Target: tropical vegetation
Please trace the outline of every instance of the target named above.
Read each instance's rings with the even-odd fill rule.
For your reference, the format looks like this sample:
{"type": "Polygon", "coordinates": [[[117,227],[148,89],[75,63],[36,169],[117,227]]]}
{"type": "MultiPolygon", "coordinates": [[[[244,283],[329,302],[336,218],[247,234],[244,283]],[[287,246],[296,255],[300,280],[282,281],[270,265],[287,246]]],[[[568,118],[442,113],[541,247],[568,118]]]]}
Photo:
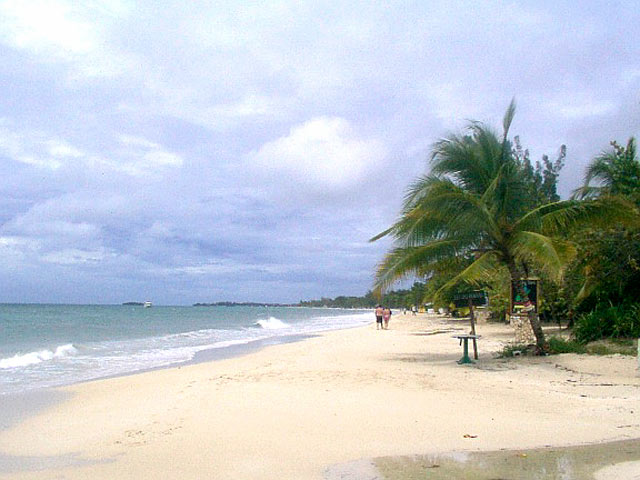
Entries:
{"type": "Polygon", "coordinates": [[[419,307],[424,297],[424,283],[418,282],[414,282],[413,286],[408,289],[399,289],[391,291],[385,293],[384,298],[381,298],[373,293],[373,291],[368,291],[363,297],[351,296],[340,296],[333,298],[323,298],[315,300],[300,301],[298,305],[308,307],[356,308],[373,308],[380,303],[384,303],[384,305],[394,309],[409,309],[413,306],[419,307]]]}
{"type": "MultiPolygon", "coordinates": [[[[616,225],[629,225],[637,220],[637,212],[628,196],[637,193],[626,172],[634,171],[635,145],[632,141],[623,149],[616,148],[612,159],[596,160],[587,174],[584,188],[571,200],[560,200],[556,190],[557,178],[565,160],[566,150],[563,146],[555,162],[546,157],[534,167],[518,139],[510,140],[509,131],[515,112],[515,103],[511,102],[504,117],[501,136],[480,122],[471,122],[463,134],[451,134],[433,145],[430,161],[430,173],[419,177],[408,187],[400,217],[391,227],[371,239],[375,241],[386,236],[394,238],[394,245],[378,266],[373,291],[381,294],[400,279],[411,277],[426,280],[426,300],[447,304],[457,291],[484,287],[502,299],[513,281],[517,287],[524,278],[539,277],[556,293],[555,309],[570,312],[577,305],[567,298],[577,289],[585,299],[588,289],[566,286],[566,273],[572,267],[571,278],[574,283],[593,278],[585,273],[585,268],[594,264],[577,256],[585,251],[574,240],[575,231],[595,242],[593,235],[616,225]],[[589,186],[594,179],[600,181],[601,186],[589,186]],[[620,185],[621,171],[625,172],[624,185],[620,185]]],[[[538,313],[531,308],[527,314],[536,339],[537,352],[545,352],[548,348],[538,313]]],[[[520,287],[520,296],[527,300],[527,293],[520,287]]]]}
{"type": "MultiPolygon", "coordinates": [[[[575,318],[574,335],[579,340],[585,342],[605,337],[617,338],[640,337],[640,229],[638,225],[617,225],[604,229],[586,228],[580,235],[578,244],[580,254],[572,269],[574,276],[583,280],[575,296],[575,318]]],[[[586,169],[584,185],[574,192],[574,198],[622,198],[640,208],[640,161],[637,155],[636,141],[632,136],[623,147],[615,141],[611,141],[611,149],[596,156],[586,169]]]]}

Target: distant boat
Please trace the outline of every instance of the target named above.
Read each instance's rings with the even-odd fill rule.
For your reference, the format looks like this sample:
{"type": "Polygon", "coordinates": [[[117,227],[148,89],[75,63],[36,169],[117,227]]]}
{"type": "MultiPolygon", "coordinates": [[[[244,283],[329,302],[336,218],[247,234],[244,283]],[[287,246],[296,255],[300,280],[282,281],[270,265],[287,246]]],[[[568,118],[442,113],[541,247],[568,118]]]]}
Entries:
{"type": "Polygon", "coordinates": [[[144,308],[148,308],[152,307],[152,302],[148,301],[144,302],[143,306],[144,308]]]}

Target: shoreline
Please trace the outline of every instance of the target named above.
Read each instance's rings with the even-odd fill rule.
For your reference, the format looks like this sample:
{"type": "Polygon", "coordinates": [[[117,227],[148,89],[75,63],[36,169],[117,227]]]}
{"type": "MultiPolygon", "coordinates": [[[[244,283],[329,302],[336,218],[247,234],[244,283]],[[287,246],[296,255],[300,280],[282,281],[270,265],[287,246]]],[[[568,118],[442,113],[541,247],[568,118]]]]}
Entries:
{"type": "MultiPolygon", "coordinates": [[[[177,368],[239,357],[253,353],[273,345],[283,344],[300,341],[314,337],[314,334],[293,334],[277,337],[271,337],[223,347],[213,347],[196,352],[193,358],[180,362],[128,372],[104,376],[86,380],[80,380],[67,384],[34,389],[25,391],[0,394],[3,406],[0,412],[0,432],[10,428],[30,417],[65,400],[68,400],[71,394],[63,390],[69,387],[121,377],[128,377],[155,371],[177,368]]],[[[0,473],[2,470],[2,464],[0,460],[0,473]]]]}
{"type": "Polygon", "coordinates": [[[43,465],[44,470],[0,473],[1,478],[50,478],[58,474],[67,478],[245,478],[268,479],[283,478],[322,479],[326,468],[362,459],[457,451],[481,451],[579,445],[640,437],[640,382],[633,357],[612,356],[595,359],[571,354],[540,358],[496,359],[492,354],[513,337],[509,325],[480,324],[480,362],[470,366],[456,365],[462,350],[452,335],[468,328],[467,322],[424,315],[416,316],[396,314],[388,331],[375,331],[375,325],[320,333],[303,341],[268,346],[241,356],[77,384],[59,390],[73,395],[0,433],[0,452],[6,457],[67,458],[68,465],[43,465]]]}
{"type": "MultiPolygon", "coordinates": [[[[160,331],[152,324],[142,336],[127,331],[122,339],[116,335],[111,339],[106,339],[103,334],[91,338],[66,331],[55,339],[47,341],[51,332],[42,333],[44,339],[35,339],[29,344],[11,343],[11,333],[1,347],[4,357],[0,359],[0,397],[32,391],[63,387],[74,384],[184,365],[244,354],[266,345],[283,342],[296,341],[318,332],[362,326],[369,314],[360,309],[350,311],[341,308],[338,315],[295,315],[283,314],[282,311],[267,313],[258,308],[234,318],[222,313],[220,323],[202,324],[202,318],[183,313],[194,309],[190,307],[175,316],[179,321],[184,316],[194,330],[188,331],[179,322],[160,331]],[[63,359],[60,368],[55,367],[57,359],[63,359]],[[284,315],[285,322],[273,315],[284,315]],[[115,348],[115,356],[110,355],[111,348],[115,348]],[[136,359],[128,362],[129,357],[136,359]]],[[[117,322],[123,319],[106,313],[107,320],[117,322]]],[[[157,323],[166,319],[157,316],[151,319],[157,323]]],[[[319,309],[303,308],[304,311],[330,309],[319,309]]],[[[169,311],[163,316],[171,316],[173,312],[169,311]]],[[[228,307],[215,309],[227,311],[228,307]]],[[[63,304],[54,307],[69,307],[63,304]]]]}

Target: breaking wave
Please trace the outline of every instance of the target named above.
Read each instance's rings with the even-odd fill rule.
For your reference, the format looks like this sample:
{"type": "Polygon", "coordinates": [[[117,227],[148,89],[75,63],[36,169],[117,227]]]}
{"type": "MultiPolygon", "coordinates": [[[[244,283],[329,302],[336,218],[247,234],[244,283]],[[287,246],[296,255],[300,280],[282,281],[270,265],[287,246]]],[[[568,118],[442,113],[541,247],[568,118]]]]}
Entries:
{"type": "Polygon", "coordinates": [[[25,354],[17,354],[12,357],[0,359],[0,369],[18,368],[37,364],[58,358],[72,356],[78,353],[77,349],[71,344],[67,344],[56,347],[55,351],[46,349],[27,353],[25,354]]]}
{"type": "Polygon", "coordinates": [[[256,325],[264,329],[268,330],[272,330],[286,328],[290,325],[274,317],[270,317],[269,319],[263,319],[256,322],[256,325]]]}

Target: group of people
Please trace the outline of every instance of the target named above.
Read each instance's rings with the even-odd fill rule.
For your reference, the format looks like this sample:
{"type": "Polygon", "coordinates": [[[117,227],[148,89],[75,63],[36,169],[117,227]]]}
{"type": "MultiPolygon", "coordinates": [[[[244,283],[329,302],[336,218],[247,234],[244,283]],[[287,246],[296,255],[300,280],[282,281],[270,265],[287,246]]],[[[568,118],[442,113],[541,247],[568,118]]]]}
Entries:
{"type": "Polygon", "coordinates": [[[390,308],[381,306],[382,305],[377,305],[375,310],[376,322],[376,329],[388,329],[389,321],[392,314],[390,308]]]}

